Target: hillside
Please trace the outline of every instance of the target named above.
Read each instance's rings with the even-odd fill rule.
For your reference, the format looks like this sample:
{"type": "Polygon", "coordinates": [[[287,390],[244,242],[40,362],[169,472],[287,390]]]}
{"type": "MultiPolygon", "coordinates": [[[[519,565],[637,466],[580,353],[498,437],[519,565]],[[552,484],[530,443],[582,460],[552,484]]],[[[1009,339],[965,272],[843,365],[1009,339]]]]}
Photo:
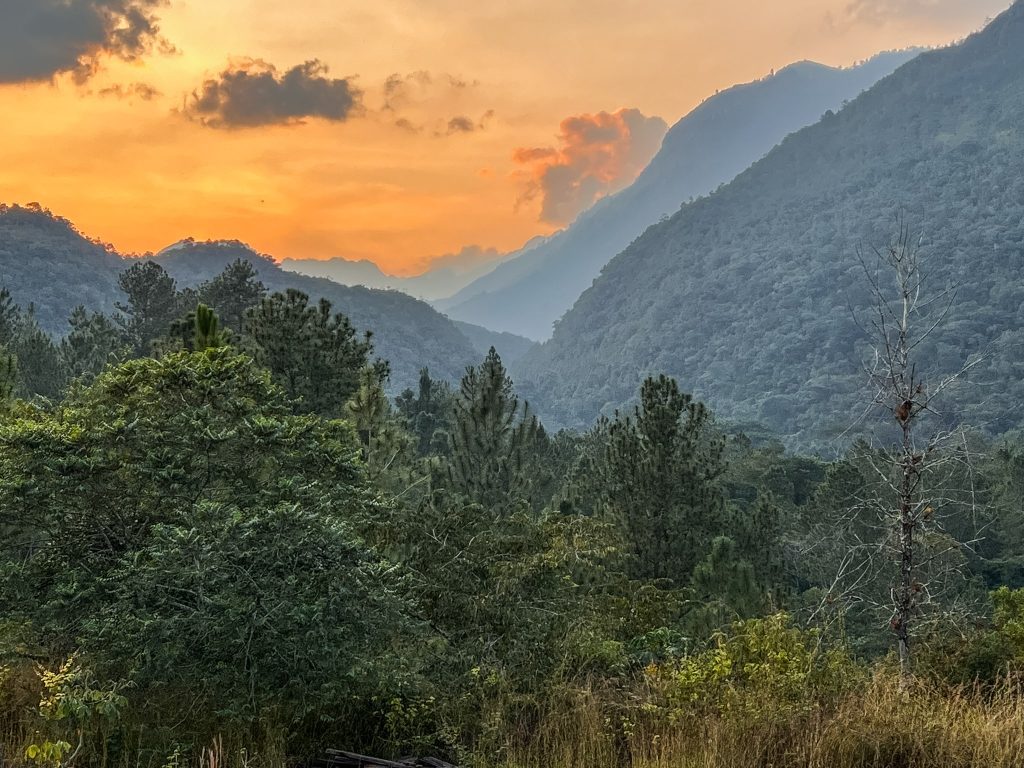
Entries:
{"type": "Polygon", "coordinates": [[[989,350],[988,360],[974,378],[979,385],[961,394],[964,413],[972,423],[1000,433],[1023,422],[1018,408],[991,419],[984,401],[997,391],[1004,402],[1018,402],[1024,393],[1021,345],[1024,340],[1024,54],[1024,3],[1018,2],[984,30],[955,47],[923,54],[840,111],[791,137],[718,193],[685,206],[672,218],[652,228],[612,261],[559,324],[550,342],[530,352],[518,366],[517,377],[531,380],[530,398],[551,421],[579,425],[628,401],[644,374],[659,370],[679,378],[681,385],[709,401],[720,415],[731,420],[764,422],[796,445],[820,443],[852,424],[863,396],[863,334],[851,318],[850,306],[863,309],[869,299],[855,250],[886,245],[895,228],[895,213],[900,207],[929,255],[934,288],[960,283],[956,307],[926,348],[936,371],[954,371],[969,354],[989,350]]]}
{"type": "Polygon", "coordinates": [[[828,109],[836,109],[913,57],[917,51],[882,54],[855,68],[839,69],[809,62],[794,64],[762,80],[731,88],[710,98],[675,125],[667,135],[660,151],[633,186],[597,204],[565,231],[502,265],[436,306],[456,319],[541,340],[550,337],[553,325],[598,275],[602,267],[651,224],[679,209],[681,203],[707,193],[735,177],[792,132],[818,121],[828,109]]]}
{"type": "Polygon", "coordinates": [[[460,321],[453,321],[455,326],[468,338],[481,358],[487,355],[490,348],[494,347],[505,364],[511,364],[522,358],[530,348],[537,344],[533,340],[510,333],[497,332],[478,326],[460,321]]]}
{"type": "Polygon", "coordinates": [[[154,257],[182,286],[195,285],[221,272],[226,265],[239,258],[251,261],[257,269],[262,282],[273,292],[295,287],[315,299],[327,298],[336,310],[348,316],[357,328],[373,330],[377,355],[391,361],[392,387],[399,390],[418,382],[420,368],[427,366],[435,377],[453,381],[459,380],[467,365],[473,364],[478,356],[471,342],[445,317],[425,303],[396,290],[376,290],[359,286],[347,287],[325,278],[311,277],[284,270],[269,257],[258,254],[243,243],[236,241],[198,242],[187,240],[161,252],[154,257]]]}
{"type": "MultiPolygon", "coordinates": [[[[427,365],[436,377],[456,381],[479,356],[472,344],[450,321],[425,303],[398,292],[344,287],[325,279],[307,277],[282,270],[268,257],[259,256],[241,243],[199,243],[185,241],[153,258],[162,264],[183,286],[199,284],[219,273],[227,263],[237,258],[251,259],[259,269],[261,279],[272,291],[295,287],[314,297],[327,297],[337,310],[349,316],[356,328],[373,330],[377,354],[391,361],[394,388],[402,388],[416,384],[420,368],[427,365]]],[[[32,305],[41,327],[57,336],[67,331],[67,318],[77,305],[109,313],[123,297],[117,284],[119,273],[132,263],[109,247],[87,239],[69,222],[37,207],[0,206],[0,286],[9,288],[15,302],[25,307],[32,305]]]]}
{"type": "Polygon", "coordinates": [[[16,303],[24,307],[33,306],[40,326],[50,334],[62,334],[66,331],[68,314],[76,305],[83,304],[93,309],[111,313],[121,295],[117,282],[117,275],[126,265],[125,260],[110,247],[85,238],[68,220],[51,215],[33,204],[27,207],[0,205],[0,286],[8,289],[16,303]]]}

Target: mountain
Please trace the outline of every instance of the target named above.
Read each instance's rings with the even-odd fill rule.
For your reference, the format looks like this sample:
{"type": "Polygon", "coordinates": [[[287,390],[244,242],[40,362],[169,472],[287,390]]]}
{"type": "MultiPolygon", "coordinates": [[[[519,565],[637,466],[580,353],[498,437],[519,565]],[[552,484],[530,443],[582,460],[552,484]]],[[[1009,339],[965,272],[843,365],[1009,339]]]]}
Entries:
{"type": "Polygon", "coordinates": [[[240,258],[253,262],[262,282],[272,291],[283,291],[288,288],[301,290],[315,300],[326,298],[332,303],[334,310],[345,314],[357,328],[373,330],[376,353],[391,363],[392,387],[398,389],[416,385],[421,367],[429,367],[433,376],[451,381],[459,381],[467,365],[475,364],[478,355],[472,343],[449,320],[426,303],[395,290],[379,290],[360,286],[348,287],[323,277],[311,277],[284,270],[268,256],[259,254],[240,241],[199,242],[186,240],[162,251],[152,258],[183,286],[194,286],[220,273],[231,262],[240,258]]]}
{"type": "Polygon", "coordinates": [[[604,265],[658,218],[676,212],[684,201],[709,193],[750,166],[789,134],[820,119],[827,110],[837,108],[918,54],[919,50],[882,54],[856,67],[840,69],[809,62],[796,63],[764,79],[717,93],[677,123],[668,133],[658,154],[631,187],[598,203],[562,233],[497,267],[450,298],[434,303],[450,317],[501,331],[508,331],[539,340],[550,337],[553,324],[594,280],[604,265]]]}
{"type": "MultiPolygon", "coordinates": [[[[284,271],[268,257],[259,255],[240,242],[202,243],[185,240],[153,257],[184,286],[197,284],[218,274],[231,261],[237,258],[250,259],[258,269],[261,279],[272,291],[295,287],[315,298],[329,298],[336,310],[347,315],[358,329],[372,329],[377,354],[391,362],[393,387],[399,389],[417,384],[419,368],[427,365],[435,376],[456,382],[479,356],[475,347],[449,320],[425,303],[399,292],[344,287],[326,279],[308,277],[284,271]]],[[[0,286],[9,288],[15,302],[25,307],[32,306],[42,328],[55,335],[65,334],[71,310],[81,303],[90,309],[111,313],[123,296],[117,284],[119,273],[134,262],[116,253],[113,248],[84,237],[70,222],[35,206],[0,206],[0,286]]]]}
{"type": "Polygon", "coordinates": [[[459,252],[434,259],[424,273],[410,277],[398,277],[385,273],[375,264],[367,260],[353,261],[341,258],[323,260],[309,259],[284,259],[281,263],[282,269],[311,276],[328,278],[343,285],[399,290],[415,297],[430,301],[450,296],[478,278],[492,271],[501,261],[509,256],[492,249],[484,249],[477,246],[468,246],[459,252]]]}
{"type": "Polygon", "coordinates": [[[533,340],[510,333],[496,332],[482,327],[459,321],[454,321],[454,325],[468,338],[481,358],[487,355],[491,347],[495,348],[506,365],[510,365],[523,357],[529,349],[536,344],[533,340]]]}
{"type": "Polygon", "coordinates": [[[115,304],[122,296],[117,284],[117,276],[126,266],[125,260],[110,246],[85,238],[68,220],[51,215],[35,203],[25,207],[0,205],[0,288],[7,287],[16,303],[26,308],[32,306],[40,326],[49,333],[59,335],[66,332],[68,315],[78,303],[106,313],[114,312],[115,304]]]}
{"type": "Polygon", "coordinates": [[[959,45],[920,55],[842,109],[790,137],[727,186],[652,227],[612,261],[557,326],[552,340],[526,354],[514,371],[533,403],[550,422],[580,425],[629,401],[644,374],[665,372],[712,405],[720,416],[735,421],[758,421],[787,436],[791,446],[822,444],[853,424],[864,405],[865,334],[850,315],[871,305],[867,282],[855,253],[889,243],[900,210],[928,257],[932,290],[959,284],[955,305],[946,321],[918,352],[933,371],[954,372],[972,353],[989,352],[951,407],[976,426],[998,433],[1024,424],[1024,412],[1015,406],[1024,400],[1024,37],[1024,0],[959,45]]]}

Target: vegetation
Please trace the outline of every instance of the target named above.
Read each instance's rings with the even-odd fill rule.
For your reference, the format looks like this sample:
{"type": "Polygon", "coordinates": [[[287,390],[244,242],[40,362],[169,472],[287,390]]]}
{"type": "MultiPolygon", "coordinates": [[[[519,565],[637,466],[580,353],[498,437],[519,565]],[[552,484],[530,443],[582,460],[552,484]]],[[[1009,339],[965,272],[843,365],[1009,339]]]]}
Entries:
{"type": "Polygon", "coordinates": [[[1020,401],[1021,268],[1024,264],[1024,232],[1021,221],[1024,90],[1024,5],[1019,3],[961,45],[922,54],[842,109],[792,136],[720,191],[685,206],[669,220],[651,227],[609,265],[558,324],[552,341],[531,351],[512,368],[525,393],[548,424],[581,427],[631,401],[645,376],[665,372],[712,407],[722,420],[763,424],[791,447],[835,452],[859,411],[863,363],[871,353],[851,313],[873,305],[870,291],[852,251],[887,245],[894,212],[901,207],[932,261],[934,286],[959,288],[954,316],[921,350],[921,358],[940,371],[957,371],[972,353],[990,352],[970,378],[982,385],[962,392],[956,415],[996,436],[1021,426],[1019,408],[991,410],[989,396],[996,391],[1005,403],[1020,401]]]}
{"type": "MultiPolygon", "coordinates": [[[[162,264],[142,260],[121,274],[117,314],[73,308],[67,336],[57,341],[5,290],[0,293],[0,758],[20,768],[272,768],[301,764],[330,746],[390,756],[431,753],[471,767],[525,768],[545,766],[906,768],[1018,766],[1024,755],[1024,450],[1013,406],[990,409],[979,430],[957,418],[978,404],[961,380],[975,370],[1001,371],[1000,352],[977,358],[965,347],[999,326],[971,299],[977,280],[955,297],[946,287],[949,269],[904,228],[861,280],[874,312],[858,351],[868,352],[867,397],[835,400],[862,424],[833,459],[794,454],[761,428],[731,427],[669,374],[642,377],[629,410],[613,410],[583,431],[550,431],[524,399],[494,347],[453,386],[429,366],[436,349],[422,349],[414,380],[393,398],[387,354],[328,301],[267,285],[268,266],[239,259],[236,244],[181,245],[162,264]],[[202,279],[179,279],[193,260],[202,279]]],[[[1020,46],[1001,46],[1024,28],[1024,2],[989,28],[991,46],[968,41],[981,76],[1023,59],[1020,46]]],[[[816,381],[837,352],[824,344],[819,360],[779,380],[816,381]]],[[[902,70],[925,71],[960,60],[958,51],[934,54],[902,70]]],[[[762,374],[770,349],[749,359],[752,381],[762,374]]]]}
{"type": "Polygon", "coordinates": [[[31,312],[40,329],[56,340],[69,334],[68,318],[77,307],[112,318],[120,317],[132,327],[122,329],[140,338],[126,340],[136,354],[148,353],[152,334],[165,334],[167,318],[178,319],[192,310],[200,299],[218,313],[222,327],[240,331],[242,312],[260,298],[252,290],[283,294],[292,288],[308,296],[313,304],[327,298],[336,312],[341,310],[360,334],[372,329],[377,352],[391,364],[390,386],[395,393],[416,384],[421,366],[428,365],[437,377],[456,383],[465,367],[478,357],[474,344],[452,322],[425,303],[403,293],[339,285],[331,281],[284,271],[273,260],[236,241],[204,243],[186,240],[156,255],[147,254],[142,261],[121,256],[110,246],[91,241],[77,231],[72,224],[35,205],[26,207],[0,205],[0,262],[3,266],[0,288],[7,288],[11,301],[31,312]],[[173,283],[175,297],[171,297],[171,283],[150,286],[141,278],[159,273],[142,269],[148,262],[160,266],[173,283]],[[133,309],[119,310],[118,305],[146,312],[145,318],[132,316],[133,309]],[[202,284],[205,290],[201,298],[196,292],[202,284]],[[138,292],[152,289],[151,297],[138,292]]]}

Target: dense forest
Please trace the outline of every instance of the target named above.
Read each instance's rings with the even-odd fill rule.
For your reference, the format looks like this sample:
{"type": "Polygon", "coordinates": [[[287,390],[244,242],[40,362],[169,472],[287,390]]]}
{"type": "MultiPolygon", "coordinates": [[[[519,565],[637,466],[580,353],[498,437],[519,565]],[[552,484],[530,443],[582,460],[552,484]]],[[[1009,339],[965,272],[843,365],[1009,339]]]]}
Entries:
{"type": "MultiPolygon", "coordinates": [[[[894,421],[927,447],[903,454],[883,442],[854,444],[835,462],[791,454],[772,439],[727,428],[670,377],[642,381],[635,406],[582,432],[549,432],[520,397],[494,348],[453,387],[424,368],[416,385],[388,398],[388,366],[346,317],[294,290],[270,293],[249,261],[236,260],[195,288],[180,289],[162,265],[141,260],[118,278],[125,297],[111,316],[75,309],[68,335],[53,342],[6,292],[0,302],[0,744],[7,755],[36,766],[268,766],[302,762],[333,746],[385,755],[432,754],[466,765],[1014,765],[1023,748],[1024,710],[1014,693],[1024,656],[1024,447],[1010,438],[994,444],[967,428],[949,432],[911,366],[871,416],[883,435],[894,421]],[[912,531],[912,568],[900,582],[901,526],[912,531]]],[[[911,306],[915,333],[926,339],[929,315],[911,306]]],[[[878,281],[880,302],[899,297],[878,281]]]]}
{"type": "MultiPolygon", "coordinates": [[[[288,287],[303,291],[315,303],[325,298],[362,330],[372,330],[377,350],[391,362],[393,388],[398,390],[416,383],[420,366],[427,365],[440,377],[456,381],[465,367],[477,356],[475,345],[454,324],[425,303],[400,292],[343,286],[329,280],[284,271],[269,257],[258,254],[239,241],[201,242],[186,240],[146,259],[161,264],[182,289],[195,289],[239,258],[251,263],[267,290],[284,292],[288,287]]],[[[70,222],[36,206],[25,207],[0,205],[0,283],[9,290],[12,300],[29,309],[42,330],[57,337],[69,333],[68,317],[78,305],[91,312],[110,314],[125,297],[119,285],[120,274],[136,261],[119,255],[112,247],[85,238],[70,222]]]]}
{"type": "Polygon", "coordinates": [[[541,340],[550,338],[553,324],[567,311],[611,259],[658,219],[675,213],[683,202],[709,193],[738,175],[790,134],[819,120],[826,111],[837,109],[914,57],[919,50],[883,53],[857,66],[841,69],[810,62],[798,62],[757,81],[732,87],[710,97],[670,129],[658,154],[630,187],[597,203],[562,232],[528,246],[452,296],[434,303],[453,318],[541,340]]]}
{"type": "Polygon", "coordinates": [[[933,285],[958,289],[952,320],[931,341],[922,362],[938,370],[955,370],[973,353],[988,352],[960,406],[965,419],[996,434],[1020,426],[1018,409],[990,409],[991,396],[1016,403],[1022,396],[1021,335],[1024,295],[1019,275],[1024,262],[1022,130],[1024,115],[1024,4],[1019,3],[960,45],[922,54],[839,111],[791,137],[719,192],[685,206],[669,220],[652,227],[614,260],[557,326],[553,340],[528,354],[514,369],[531,401],[552,425],[582,425],[629,402],[645,375],[664,371],[711,404],[724,419],[765,423],[791,446],[836,450],[836,438],[852,426],[866,353],[859,322],[870,303],[857,253],[885,247],[900,209],[932,256],[933,285]]]}
{"type": "Polygon", "coordinates": [[[148,257],[127,259],[34,204],[0,211],[0,768],[342,768],[317,759],[336,748],[386,759],[436,757],[389,768],[1000,768],[1024,765],[1024,363],[1024,216],[1024,0],[963,44],[918,56],[837,113],[789,138],[734,181],[653,226],[611,262],[544,343],[452,320],[402,293],[346,287],[284,270],[238,241],[182,242],[148,257]]]}

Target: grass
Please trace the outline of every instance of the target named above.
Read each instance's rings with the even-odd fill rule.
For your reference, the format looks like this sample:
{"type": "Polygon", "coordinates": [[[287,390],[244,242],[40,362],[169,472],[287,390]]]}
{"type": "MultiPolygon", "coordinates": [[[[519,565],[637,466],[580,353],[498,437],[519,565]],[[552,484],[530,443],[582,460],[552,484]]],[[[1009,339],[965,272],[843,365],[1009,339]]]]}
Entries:
{"type": "MultiPolygon", "coordinates": [[[[465,764],[490,768],[1018,768],[1024,765],[1024,689],[1019,682],[1006,681],[991,689],[916,681],[902,691],[889,674],[877,673],[869,683],[828,706],[771,709],[766,715],[749,706],[703,715],[653,707],[644,689],[595,685],[567,687],[527,720],[506,723],[505,732],[498,735],[502,747],[488,759],[467,759],[465,764]]],[[[114,768],[161,768],[281,768],[290,762],[279,749],[246,749],[244,739],[225,735],[202,748],[173,755],[124,758],[114,768]]],[[[34,732],[25,698],[0,689],[0,752],[9,766],[25,765],[25,747],[34,732]]],[[[133,729],[145,729],[145,712],[127,713],[133,729]]],[[[101,765],[97,750],[77,761],[82,768],[101,765]]]]}

